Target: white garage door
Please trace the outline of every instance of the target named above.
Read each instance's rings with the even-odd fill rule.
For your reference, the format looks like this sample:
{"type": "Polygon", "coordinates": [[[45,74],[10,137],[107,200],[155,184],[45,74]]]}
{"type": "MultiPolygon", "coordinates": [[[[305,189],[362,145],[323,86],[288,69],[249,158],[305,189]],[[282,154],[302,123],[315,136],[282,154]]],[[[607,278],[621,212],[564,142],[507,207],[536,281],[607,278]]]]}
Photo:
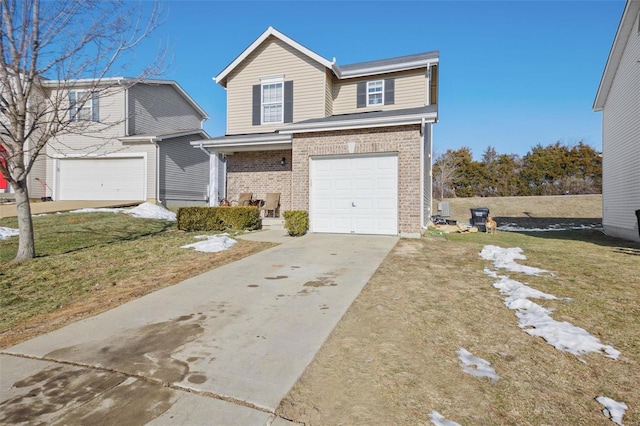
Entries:
{"type": "Polygon", "coordinates": [[[397,234],[398,226],[398,164],[396,155],[365,155],[344,157],[312,158],[310,166],[310,231],[315,232],[371,234],[397,234]]]}
{"type": "Polygon", "coordinates": [[[145,200],[145,168],[144,158],[140,157],[135,158],[63,159],[59,160],[58,179],[58,200],[145,200]]]}

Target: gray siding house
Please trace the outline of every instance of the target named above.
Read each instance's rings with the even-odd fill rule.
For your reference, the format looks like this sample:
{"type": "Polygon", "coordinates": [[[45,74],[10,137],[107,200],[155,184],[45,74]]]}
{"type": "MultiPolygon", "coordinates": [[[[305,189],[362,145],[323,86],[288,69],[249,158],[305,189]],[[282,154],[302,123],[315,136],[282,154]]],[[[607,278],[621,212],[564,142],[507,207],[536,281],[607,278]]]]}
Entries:
{"type": "MultiPolygon", "coordinates": [[[[143,80],[123,78],[111,78],[100,81],[100,90],[92,93],[90,102],[80,103],[78,109],[70,112],[77,114],[77,126],[51,140],[46,147],[46,163],[32,174],[30,181],[46,183],[47,195],[56,200],[118,200],[159,202],[168,207],[191,205],[207,205],[209,200],[209,155],[202,150],[193,147],[191,143],[210,138],[201,127],[208,114],[173,80],[143,80]]],[[[94,80],[78,80],[71,83],[52,81],[46,83],[50,96],[64,96],[71,104],[81,97],[87,98],[87,87],[96,88],[94,80]]],[[[31,196],[40,196],[37,192],[38,186],[34,184],[31,196]]]]}
{"type": "Polygon", "coordinates": [[[619,26],[606,64],[593,107],[594,111],[602,112],[603,140],[603,226],[606,234],[634,241],[640,241],[639,226],[640,216],[640,1],[627,0],[619,26]]]}

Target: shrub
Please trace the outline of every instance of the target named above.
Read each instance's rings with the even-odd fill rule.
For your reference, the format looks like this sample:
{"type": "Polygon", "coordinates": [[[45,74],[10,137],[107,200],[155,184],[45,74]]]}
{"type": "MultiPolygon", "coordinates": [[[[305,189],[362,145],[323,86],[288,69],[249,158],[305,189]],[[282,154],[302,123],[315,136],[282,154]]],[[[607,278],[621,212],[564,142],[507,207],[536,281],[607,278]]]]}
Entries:
{"type": "Polygon", "coordinates": [[[178,209],[177,216],[177,225],[178,229],[186,231],[224,231],[229,229],[240,230],[254,230],[260,228],[260,210],[256,207],[243,207],[186,207],[178,209]]]}
{"type": "Polygon", "coordinates": [[[285,219],[285,228],[290,236],[300,236],[305,235],[309,228],[309,221],[308,212],[303,210],[295,210],[293,211],[285,211],[283,215],[285,219]]]}

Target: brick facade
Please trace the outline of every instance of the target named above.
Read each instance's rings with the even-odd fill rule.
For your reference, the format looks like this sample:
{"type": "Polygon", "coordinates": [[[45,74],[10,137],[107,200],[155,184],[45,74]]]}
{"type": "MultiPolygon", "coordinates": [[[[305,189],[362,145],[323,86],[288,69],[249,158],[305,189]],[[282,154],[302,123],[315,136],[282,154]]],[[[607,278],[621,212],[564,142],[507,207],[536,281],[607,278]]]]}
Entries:
{"type": "Polygon", "coordinates": [[[265,199],[266,193],[273,192],[280,193],[280,213],[291,209],[291,195],[292,169],[291,150],[280,150],[276,151],[238,152],[227,156],[227,200],[237,200],[240,193],[245,192],[252,192],[254,199],[265,199]],[[287,164],[282,166],[279,161],[284,157],[287,164]]]}
{"type": "Polygon", "coordinates": [[[411,125],[407,126],[364,129],[355,130],[293,134],[292,153],[293,159],[291,209],[309,210],[309,157],[320,156],[341,155],[375,153],[398,153],[398,229],[400,234],[415,234],[421,232],[420,213],[420,172],[421,144],[420,125],[411,125]]]}

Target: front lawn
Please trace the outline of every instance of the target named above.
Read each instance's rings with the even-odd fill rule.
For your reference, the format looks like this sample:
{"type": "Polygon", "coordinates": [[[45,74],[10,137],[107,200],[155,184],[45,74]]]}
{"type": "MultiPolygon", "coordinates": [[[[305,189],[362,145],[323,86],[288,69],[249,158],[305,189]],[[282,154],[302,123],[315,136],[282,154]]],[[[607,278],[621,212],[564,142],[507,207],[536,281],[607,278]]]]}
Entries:
{"type": "MultiPolygon", "coordinates": [[[[133,299],[265,249],[273,245],[240,240],[232,249],[216,253],[204,253],[179,247],[194,242],[195,233],[177,231],[174,222],[161,220],[136,218],[126,214],[105,212],[101,213],[66,213],[34,217],[37,259],[16,264],[12,262],[17,250],[18,237],[0,240],[0,348],[6,347],[85,317],[91,316],[133,299]]],[[[0,220],[0,227],[17,228],[16,218],[0,220]]]]}

